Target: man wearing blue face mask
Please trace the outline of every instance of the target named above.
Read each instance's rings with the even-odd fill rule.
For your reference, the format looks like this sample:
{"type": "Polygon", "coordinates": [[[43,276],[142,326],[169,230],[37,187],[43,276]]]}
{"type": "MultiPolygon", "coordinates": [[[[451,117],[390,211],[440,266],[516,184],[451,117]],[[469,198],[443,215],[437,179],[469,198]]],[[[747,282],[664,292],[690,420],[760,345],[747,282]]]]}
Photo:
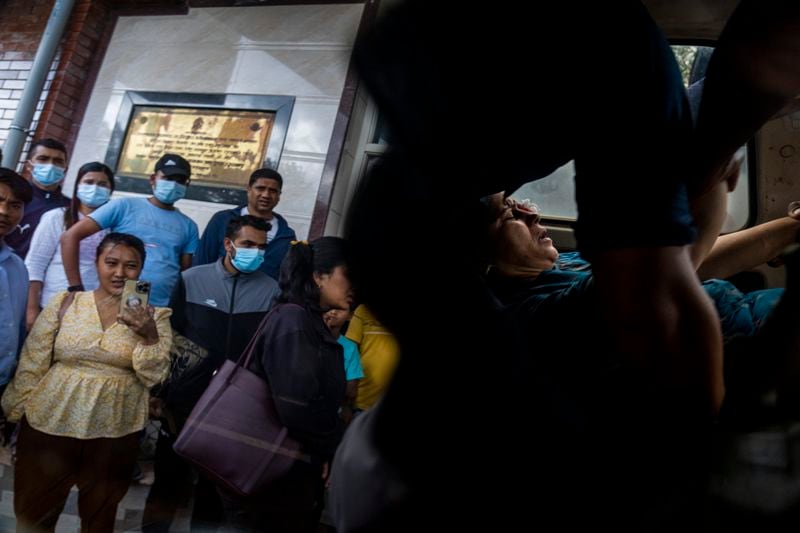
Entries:
{"type": "Polygon", "coordinates": [[[78,267],[78,249],[80,241],[102,229],[135,235],[144,241],[147,248],[147,256],[140,278],[151,282],[150,303],[155,306],[167,306],[181,271],[189,268],[199,240],[198,229],[196,223],[174,207],[174,203],[185,196],[191,174],[191,165],[185,158],[175,154],[165,154],[156,162],[154,174],[149,178],[154,195],[148,198],[127,198],[107,203],[73,226],[61,236],[61,240],[64,269],[68,279],[70,292],[84,290],[78,267]]]}
{"type": "Polygon", "coordinates": [[[32,237],[41,217],[44,213],[53,209],[69,206],[70,199],[61,194],[61,187],[67,167],[67,151],[64,144],[54,139],[45,138],[33,142],[29,151],[29,158],[24,164],[23,175],[33,186],[33,200],[26,206],[25,215],[13,231],[6,236],[6,242],[15,252],[19,256],[24,259],[27,255],[32,237]]]}
{"type": "MultiPolygon", "coordinates": [[[[213,263],[193,267],[182,273],[171,300],[173,331],[183,336],[206,352],[202,358],[194,357],[194,349],[185,354],[181,342],[174,342],[173,351],[176,355],[172,374],[158,394],[157,408],[167,421],[159,435],[155,458],[155,479],[148,496],[143,517],[142,532],[167,531],[177,508],[185,504],[192,492],[192,468],[172,450],[172,444],[195,404],[206,388],[214,372],[226,358],[236,360],[243,351],[264,316],[273,305],[280,292],[278,283],[259,268],[263,261],[269,227],[263,219],[252,215],[232,218],[226,226],[224,242],[226,254],[213,263]]],[[[221,517],[221,506],[213,484],[201,477],[194,489],[195,500],[191,529],[214,529],[221,517]]]]}

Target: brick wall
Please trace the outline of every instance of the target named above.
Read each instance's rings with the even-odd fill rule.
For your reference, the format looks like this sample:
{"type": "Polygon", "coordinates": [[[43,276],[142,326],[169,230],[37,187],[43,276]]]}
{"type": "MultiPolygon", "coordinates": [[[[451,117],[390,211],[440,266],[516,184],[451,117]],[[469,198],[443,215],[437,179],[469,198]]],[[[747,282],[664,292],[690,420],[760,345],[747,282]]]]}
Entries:
{"type": "MultiPolygon", "coordinates": [[[[108,38],[113,28],[114,19],[107,0],[76,0],[72,13],[44,86],[42,96],[37,106],[31,131],[36,133],[27,138],[53,137],[73,147],[92,85],[108,38]]],[[[8,0],[0,3],[0,19],[2,23],[0,34],[0,144],[4,144],[6,139],[43,32],[50,15],[55,0],[8,0]]],[[[21,160],[25,159],[29,144],[26,143],[21,160]]]]}
{"type": "Polygon", "coordinates": [[[71,17],[61,44],[61,55],[36,132],[36,137],[51,137],[63,140],[69,148],[74,145],[94,80],[114,22],[110,7],[105,0],[76,0],[71,17]]]}

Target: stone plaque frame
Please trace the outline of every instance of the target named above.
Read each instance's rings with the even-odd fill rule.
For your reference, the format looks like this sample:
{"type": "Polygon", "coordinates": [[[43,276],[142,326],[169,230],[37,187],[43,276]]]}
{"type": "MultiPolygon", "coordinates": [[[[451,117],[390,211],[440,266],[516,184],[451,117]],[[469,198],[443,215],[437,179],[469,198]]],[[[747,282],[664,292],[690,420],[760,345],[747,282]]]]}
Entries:
{"type": "MultiPolygon", "coordinates": [[[[295,100],[293,96],[277,96],[230,94],[175,93],[136,91],[126,91],[117,118],[105,158],[105,163],[116,172],[116,190],[151,194],[149,180],[140,176],[128,175],[119,172],[120,163],[119,158],[126,141],[131,121],[137,107],[171,108],[178,109],[251,111],[274,114],[273,123],[261,166],[277,169],[282,152],[295,100]]],[[[193,180],[187,191],[187,199],[218,203],[235,204],[246,204],[246,186],[220,185],[205,183],[198,183],[193,180]]],[[[152,167],[146,174],[152,173],[152,167]]]]}

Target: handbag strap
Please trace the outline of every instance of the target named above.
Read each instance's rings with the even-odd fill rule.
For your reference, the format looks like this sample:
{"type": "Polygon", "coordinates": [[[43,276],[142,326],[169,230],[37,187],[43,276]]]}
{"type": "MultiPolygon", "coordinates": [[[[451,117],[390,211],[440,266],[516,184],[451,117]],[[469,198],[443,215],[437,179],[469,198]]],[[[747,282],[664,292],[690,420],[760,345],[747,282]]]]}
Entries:
{"type": "Polygon", "coordinates": [[[58,319],[59,329],[64,316],[66,313],[69,307],[72,303],[75,297],[76,292],[68,292],[64,299],[62,301],[58,314],[58,319]]]}
{"type": "Polygon", "coordinates": [[[279,305],[297,305],[295,304],[280,304],[275,306],[267,313],[248,344],[236,362],[237,367],[229,374],[226,381],[230,383],[233,379],[239,368],[248,368],[255,354],[255,349],[257,341],[259,337],[268,323],[271,316],[277,309],[279,305]]]}
{"type": "MultiPolygon", "coordinates": [[[[67,311],[69,307],[72,303],[75,297],[76,292],[68,292],[62,301],[57,315],[58,320],[57,327],[54,338],[55,343],[55,338],[60,330],[63,318],[67,311]]],[[[51,350],[50,359],[50,367],[52,367],[54,363],[54,346],[51,350]]]]}

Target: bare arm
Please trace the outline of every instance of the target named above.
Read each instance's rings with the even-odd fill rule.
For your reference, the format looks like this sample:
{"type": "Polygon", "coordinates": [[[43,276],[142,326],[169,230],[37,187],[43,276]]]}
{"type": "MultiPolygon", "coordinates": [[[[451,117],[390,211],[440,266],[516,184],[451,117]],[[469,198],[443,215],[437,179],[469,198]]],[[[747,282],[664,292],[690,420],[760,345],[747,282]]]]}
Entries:
{"type": "Polygon", "coordinates": [[[181,271],[183,271],[191,267],[192,265],[192,254],[182,254],[180,260],[180,267],[181,271]]]}
{"type": "Polygon", "coordinates": [[[686,247],[673,246],[647,249],[620,249],[599,253],[593,262],[596,286],[603,314],[617,350],[668,394],[673,394],[696,415],[717,414],[724,395],[722,364],[722,342],[719,321],[712,303],[699,284],[686,247]]]}
{"type": "Polygon", "coordinates": [[[346,381],[345,398],[341,410],[341,416],[345,425],[349,425],[352,420],[353,412],[353,406],[357,395],[359,379],[354,379],[346,381]]]}
{"type": "Polygon", "coordinates": [[[720,182],[705,193],[698,194],[690,198],[690,209],[697,228],[697,240],[690,245],[690,253],[693,265],[697,269],[703,264],[718,239],[727,215],[727,194],[735,189],[740,174],[742,162],[744,158],[744,151],[740,150],[729,159],[722,174],[722,178],[720,182]]]}
{"type": "Polygon", "coordinates": [[[43,285],[43,281],[30,281],[29,283],[27,308],[26,317],[26,329],[30,331],[41,310],[40,306],[41,294],[43,285]]]}
{"type": "Polygon", "coordinates": [[[61,245],[62,257],[65,273],[70,286],[82,284],[79,267],[79,249],[80,241],[89,236],[101,230],[101,228],[91,217],[87,217],[74,225],[61,235],[61,245]]]}
{"type": "Polygon", "coordinates": [[[776,257],[789,245],[795,242],[800,228],[800,221],[787,216],[749,228],[719,237],[707,257],[698,270],[701,279],[720,278],[726,278],[739,272],[751,269],[776,257]]]}
{"type": "Polygon", "coordinates": [[[699,269],[706,260],[718,239],[727,214],[727,200],[728,186],[724,182],[717,185],[708,192],[691,199],[691,210],[697,229],[697,240],[689,246],[692,263],[695,269],[699,269]]]}
{"type": "Polygon", "coordinates": [[[800,213],[793,213],[789,216],[723,236],[719,235],[725,219],[727,208],[727,193],[735,188],[739,173],[740,163],[738,158],[733,158],[728,164],[723,181],[706,193],[691,199],[691,209],[698,231],[698,238],[690,247],[692,261],[701,279],[726,278],[739,272],[753,268],[774,258],[787,246],[795,241],[800,224],[794,217],[800,218],[800,213]]]}
{"type": "Polygon", "coordinates": [[[357,396],[358,386],[360,379],[354,379],[346,382],[345,403],[348,406],[352,406],[354,403],[357,396]]]}

